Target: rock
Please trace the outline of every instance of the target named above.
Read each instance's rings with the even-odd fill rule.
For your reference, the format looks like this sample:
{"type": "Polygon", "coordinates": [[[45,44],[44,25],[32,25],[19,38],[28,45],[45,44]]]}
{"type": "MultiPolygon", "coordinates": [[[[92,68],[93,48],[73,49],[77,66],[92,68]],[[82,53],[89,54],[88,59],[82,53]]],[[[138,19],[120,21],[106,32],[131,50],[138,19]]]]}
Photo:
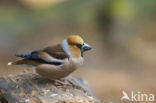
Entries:
{"type": "Polygon", "coordinates": [[[36,71],[29,70],[25,70],[25,72],[19,75],[8,75],[10,76],[0,78],[0,103],[100,103],[100,101],[94,96],[92,91],[83,79],[70,76],[67,77],[63,80],[68,84],[72,84],[70,85],[64,85],[56,86],[54,82],[56,81],[52,80],[42,77],[35,72],[36,71]]]}

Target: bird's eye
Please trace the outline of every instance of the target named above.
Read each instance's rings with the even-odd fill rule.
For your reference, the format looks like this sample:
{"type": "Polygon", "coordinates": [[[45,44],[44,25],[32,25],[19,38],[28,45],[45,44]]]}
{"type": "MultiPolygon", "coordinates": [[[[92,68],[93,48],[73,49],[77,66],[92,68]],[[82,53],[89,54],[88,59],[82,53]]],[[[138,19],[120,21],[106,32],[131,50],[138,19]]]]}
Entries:
{"type": "Polygon", "coordinates": [[[80,44],[76,44],[77,47],[81,49],[82,45],[80,44]]]}

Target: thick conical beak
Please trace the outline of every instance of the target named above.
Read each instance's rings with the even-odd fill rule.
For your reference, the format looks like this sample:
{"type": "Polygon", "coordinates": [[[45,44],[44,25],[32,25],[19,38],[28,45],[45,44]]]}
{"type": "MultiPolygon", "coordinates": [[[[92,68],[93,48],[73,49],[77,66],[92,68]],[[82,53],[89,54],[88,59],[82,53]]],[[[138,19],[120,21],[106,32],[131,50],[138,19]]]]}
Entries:
{"type": "Polygon", "coordinates": [[[86,51],[91,50],[91,46],[86,43],[84,43],[81,48],[81,51],[86,51]]]}

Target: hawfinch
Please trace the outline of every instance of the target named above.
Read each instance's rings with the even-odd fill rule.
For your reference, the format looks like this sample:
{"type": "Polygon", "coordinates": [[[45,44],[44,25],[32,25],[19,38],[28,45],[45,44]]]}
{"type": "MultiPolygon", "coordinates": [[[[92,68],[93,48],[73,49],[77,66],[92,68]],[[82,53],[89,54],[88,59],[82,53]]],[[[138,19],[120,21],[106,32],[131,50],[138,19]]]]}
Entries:
{"type": "Polygon", "coordinates": [[[74,35],[70,36],[66,39],[60,44],[52,46],[47,47],[41,50],[31,52],[30,54],[17,54],[16,56],[21,58],[23,59],[13,62],[9,62],[8,65],[28,65],[35,66],[36,68],[36,72],[41,75],[50,79],[59,79],[67,76],[83,64],[83,52],[86,51],[90,50],[91,48],[92,47],[85,43],[84,43],[83,39],[79,36],[77,35],[74,35]]]}

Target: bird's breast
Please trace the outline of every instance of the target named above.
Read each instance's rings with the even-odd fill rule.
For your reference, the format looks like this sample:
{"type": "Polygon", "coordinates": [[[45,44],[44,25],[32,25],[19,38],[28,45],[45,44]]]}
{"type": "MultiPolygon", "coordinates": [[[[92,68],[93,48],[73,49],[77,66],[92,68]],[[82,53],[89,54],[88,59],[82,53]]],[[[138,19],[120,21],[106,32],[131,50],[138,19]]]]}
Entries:
{"type": "Polygon", "coordinates": [[[76,68],[80,67],[83,63],[84,59],[81,57],[79,58],[73,58],[69,59],[70,62],[72,66],[76,68]]]}

